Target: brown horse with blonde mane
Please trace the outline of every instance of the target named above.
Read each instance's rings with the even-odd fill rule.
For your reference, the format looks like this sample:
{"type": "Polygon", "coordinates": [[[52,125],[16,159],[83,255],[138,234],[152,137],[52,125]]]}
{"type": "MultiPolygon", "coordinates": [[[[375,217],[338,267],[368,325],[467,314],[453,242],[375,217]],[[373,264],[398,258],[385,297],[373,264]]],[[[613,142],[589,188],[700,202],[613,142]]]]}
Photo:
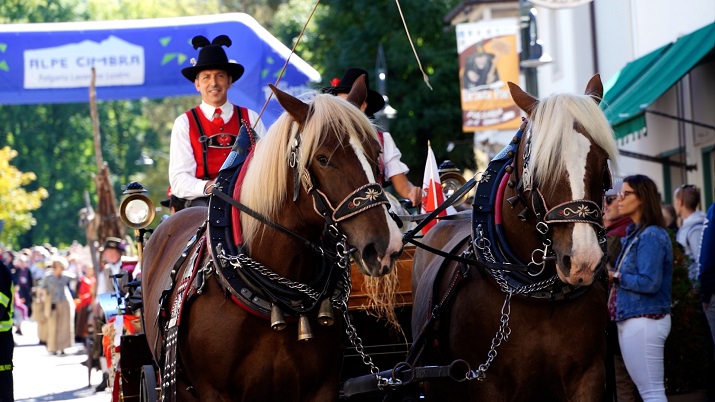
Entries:
{"type": "MultiPolygon", "coordinates": [[[[229,225],[240,225],[242,242],[232,245],[239,251],[234,255],[213,243],[217,239],[200,235],[189,242],[207,220],[207,208],[185,208],[163,222],[150,237],[143,254],[143,294],[147,341],[162,372],[162,389],[166,399],[214,401],[333,401],[337,400],[342,349],[346,341],[344,316],[336,313],[333,326],[330,320],[316,318],[319,307],[345,309],[350,288],[349,257],[350,253],[366,275],[379,276],[389,273],[402,250],[401,233],[389,215],[382,189],[376,182],[380,146],[373,125],[354,104],[362,104],[366,94],[364,78],[357,80],[347,100],[320,93],[307,103],[271,87],[285,111],[256,145],[248,163],[243,167],[245,179],[232,195],[245,207],[229,225]],[[186,274],[191,266],[198,266],[198,293],[182,306],[168,305],[182,290],[183,277],[196,284],[194,277],[186,274]],[[246,282],[245,288],[233,289],[230,284],[238,276],[246,282]],[[204,246],[212,253],[196,254],[193,250],[204,246]],[[242,300],[244,291],[252,296],[242,300]],[[178,315],[171,310],[180,308],[178,315]]],[[[218,208],[212,199],[209,209],[218,208]]]]}
{"type": "Polygon", "coordinates": [[[602,195],[611,186],[609,162],[615,161],[617,151],[610,126],[598,106],[604,91],[598,74],[589,81],[584,95],[556,94],[539,101],[509,82],[512,98],[527,115],[527,120],[508,147],[494,158],[478,182],[472,219],[439,222],[423,239],[426,244],[451,254],[495,264],[528,267],[527,272],[513,272],[467,265],[421,250],[414,257],[413,292],[415,303],[412,325],[414,334],[423,333],[419,341],[423,349],[418,360],[419,365],[443,365],[461,358],[461,367],[465,367],[464,381],[436,380],[426,384],[428,399],[451,401],[601,401],[605,390],[605,365],[607,312],[605,282],[603,278],[605,232],[600,211],[602,195]]]}

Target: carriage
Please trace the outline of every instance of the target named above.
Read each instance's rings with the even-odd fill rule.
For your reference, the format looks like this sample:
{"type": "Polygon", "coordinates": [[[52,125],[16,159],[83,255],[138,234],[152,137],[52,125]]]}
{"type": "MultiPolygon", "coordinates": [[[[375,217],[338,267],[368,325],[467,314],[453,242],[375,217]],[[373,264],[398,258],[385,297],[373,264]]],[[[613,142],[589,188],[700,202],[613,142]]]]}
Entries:
{"type": "MultiPolygon", "coordinates": [[[[386,211],[387,199],[375,181],[379,148],[370,124],[349,102],[360,105],[365,93],[363,81],[358,80],[346,101],[319,95],[308,105],[272,87],[285,112],[251,154],[232,153],[219,176],[209,209],[189,208],[170,217],[154,231],[142,254],[142,290],[143,332],[121,342],[122,399],[161,400],[411,400],[422,395],[433,400],[601,400],[605,381],[605,286],[600,277],[605,254],[599,201],[610,184],[609,160],[616,156],[609,127],[597,105],[603,92],[599,76],[589,82],[585,96],[556,95],[540,102],[511,84],[512,97],[529,118],[508,148],[495,158],[479,180],[471,219],[445,220],[430,230],[419,249],[401,247],[403,240],[410,241],[421,225],[402,235],[386,211]],[[391,288],[394,302],[386,307],[376,291],[361,293],[358,288],[383,289],[391,288]],[[365,314],[364,306],[374,303],[388,315],[386,319],[365,314]],[[402,323],[402,333],[384,322],[402,323]],[[388,285],[371,277],[391,278],[388,285]],[[124,363],[129,349],[134,358],[124,363]],[[285,166],[271,166],[285,159],[285,166]]],[[[135,224],[148,218],[138,202],[137,212],[126,215],[135,224]]]]}

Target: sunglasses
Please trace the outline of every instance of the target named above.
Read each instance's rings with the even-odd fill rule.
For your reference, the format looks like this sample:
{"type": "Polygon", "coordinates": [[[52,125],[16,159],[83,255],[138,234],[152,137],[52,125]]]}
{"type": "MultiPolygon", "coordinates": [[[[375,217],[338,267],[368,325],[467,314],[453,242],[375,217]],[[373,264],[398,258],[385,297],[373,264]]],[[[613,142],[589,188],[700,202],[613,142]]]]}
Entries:
{"type": "Polygon", "coordinates": [[[617,196],[615,195],[604,196],[604,203],[607,205],[611,205],[617,198],[617,196]]]}
{"type": "Polygon", "coordinates": [[[620,199],[626,199],[624,198],[631,194],[636,194],[636,192],[634,191],[621,191],[623,192],[618,192],[617,197],[620,199]]]}

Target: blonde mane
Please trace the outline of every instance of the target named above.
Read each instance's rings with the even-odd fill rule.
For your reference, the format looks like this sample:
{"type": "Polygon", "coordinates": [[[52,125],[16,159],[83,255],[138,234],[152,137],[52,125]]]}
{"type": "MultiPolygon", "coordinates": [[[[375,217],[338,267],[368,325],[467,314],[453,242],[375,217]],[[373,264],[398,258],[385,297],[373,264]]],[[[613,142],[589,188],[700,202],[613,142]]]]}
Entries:
{"type": "Polygon", "coordinates": [[[565,175],[566,165],[566,158],[573,157],[568,150],[572,148],[577,137],[573,135],[575,121],[581,124],[594,144],[602,148],[608,155],[611,165],[615,171],[618,152],[611,127],[602,111],[590,96],[586,95],[557,94],[546,98],[539,102],[528,127],[532,132],[532,142],[531,161],[535,171],[533,179],[537,181],[541,188],[553,188],[557,180],[565,175]]]}
{"type": "MultiPolygon", "coordinates": [[[[289,172],[289,159],[294,133],[298,126],[290,114],[285,111],[270,128],[264,137],[258,142],[241,188],[240,201],[247,206],[270,220],[274,220],[283,204],[288,202],[293,193],[287,189],[289,172]]],[[[375,128],[362,112],[349,104],[346,100],[327,94],[316,94],[309,103],[310,107],[309,117],[301,134],[301,143],[299,161],[302,166],[306,166],[318,148],[324,143],[326,135],[338,134],[338,140],[342,147],[348,146],[352,137],[360,144],[366,141],[370,136],[377,141],[375,128]]],[[[253,241],[262,234],[263,224],[247,215],[242,213],[240,218],[244,243],[249,250],[253,241]]]]}

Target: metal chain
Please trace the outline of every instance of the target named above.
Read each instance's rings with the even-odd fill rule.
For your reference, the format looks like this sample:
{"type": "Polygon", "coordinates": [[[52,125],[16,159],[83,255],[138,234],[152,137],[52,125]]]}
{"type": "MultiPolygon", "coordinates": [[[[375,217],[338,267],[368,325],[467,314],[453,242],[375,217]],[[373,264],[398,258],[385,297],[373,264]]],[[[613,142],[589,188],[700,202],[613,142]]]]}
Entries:
{"type": "MultiPolygon", "coordinates": [[[[477,370],[470,370],[466,375],[466,380],[474,380],[483,381],[486,377],[486,372],[497,355],[497,349],[503,341],[507,341],[511,331],[509,326],[510,312],[510,303],[511,299],[514,294],[525,294],[536,291],[541,290],[554,284],[556,279],[556,275],[544,281],[537,283],[514,288],[510,286],[503,275],[502,271],[490,269],[488,271],[498,284],[500,288],[506,295],[501,311],[500,322],[500,326],[492,340],[490,349],[487,354],[487,360],[482,364],[480,364],[477,370]]],[[[497,263],[491,250],[491,242],[484,235],[482,226],[478,224],[477,231],[477,235],[472,243],[479,251],[483,259],[491,263],[497,263]]]]}
{"type": "Polygon", "coordinates": [[[235,269],[250,269],[255,271],[272,281],[304,294],[314,301],[318,301],[320,297],[320,293],[303,283],[293,281],[287,278],[281,276],[244,254],[240,254],[235,256],[226,256],[223,250],[218,255],[218,257],[224,264],[229,264],[235,269]]]}
{"type": "Polygon", "coordinates": [[[365,353],[361,338],[359,337],[348,312],[348,301],[352,288],[352,284],[350,272],[347,262],[349,257],[349,252],[345,244],[346,240],[345,236],[343,235],[342,241],[337,248],[339,259],[338,265],[341,267],[343,275],[342,282],[342,291],[337,299],[333,299],[333,307],[341,311],[346,327],[346,334],[357,353],[361,356],[363,364],[369,367],[371,373],[377,380],[379,390],[390,384],[392,380],[379,376],[380,370],[374,363],[369,355],[365,353]]]}
{"type": "Polygon", "coordinates": [[[471,370],[466,374],[466,379],[471,380],[476,379],[479,381],[483,381],[486,377],[486,372],[497,355],[496,349],[504,341],[508,341],[508,338],[511,333],[511,330],[509,326],[510,306],[510,301],[512,296],[512,292],[507,292],[501,311],[500,326],[492,340],[490,349],[487,355],[487,360],[482,364],[480,364],[477,370],[471,370]]]}

